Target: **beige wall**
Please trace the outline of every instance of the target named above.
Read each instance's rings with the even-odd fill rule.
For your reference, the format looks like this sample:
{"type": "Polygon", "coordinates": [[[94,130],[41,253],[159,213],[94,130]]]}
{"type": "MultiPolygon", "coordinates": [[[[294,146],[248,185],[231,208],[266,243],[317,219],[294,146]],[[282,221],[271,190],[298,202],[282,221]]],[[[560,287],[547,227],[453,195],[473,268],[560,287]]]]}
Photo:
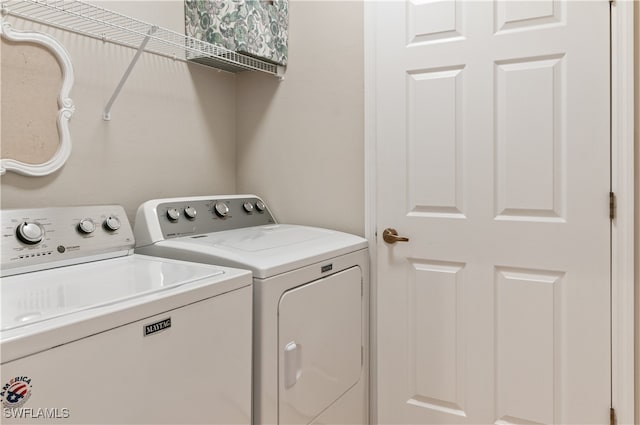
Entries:
{"type": "MultiPolygon", "coordinates": [[[[1,208],[97,203],[123,203],[131,219],[138,205],[145,200],[158,197],[221,193],[252,192],[264,196],[281,221],[329,227],[364,235],[364,182],[363,8],[361,2],[293,1],[290,6],[290,62],[284,82],[258,73],[228,74],[147,54],[143,55],[113,107],[112,121],[106,122],[101,119],[102,111],[133,55],[132,50],[44,26],[35,27],[54,36],[65,45],[73,61],[76,81],[71,94],[77,109],[71,123],[73,149],[67,165],[49,177],[35,178],[9,173],[1,178],[1,208]]],[[[183,3],[179,1],[102,1],[101,5],[179,32],[183,31],[183,3]]]]}
{"type": "Polygon", "coordinates": [[[326,227],[364,235],[364,121],[363,4],[359,1],[292,1],[290,5],[289,64],[284,81],[276,81],[264,75],[246,73],[238,76],[237,101],[238,191],[255,193],[266,197],[280,222],[297,223],[326,227]]]}
{"type": "Polygon", "coordinates": [[[636,284],[635,288],[636,300],[636,318],[635,322],[636,338],[635,346],[636,358],[635,372],[636,376],[635,394],[636,396],[635,423],[640,425],[640,2],[636,1],[634,5],[635,7],[635,41],[635,112],[636,116],[635,123],[635,186],[636,190],[635,197],[635,242],[636,264],[635,270],[636,284]]]}
{"type": "MultiPolygon", "coordinates": [[[[76,79],[71,95],[77,108],[70,125],[73,147],[69,160],[61,170],[47,177],[34,178],[8,173],[1,178],[1,208],[98,203],[123,203],[131,220],[139,204],[145,200],[159,197],[236,192],[235,127],[236,76],[196,65],[192,65],[149,54],[143,54],[112,109],[112,122],[102,121],[102,111],[134,54],[134,50],[47,27],[16,22],[15,28],[36,28],[52,35],[64,44],[72,59],[76,79]]],[[[184,31],[183,1],[135,1],[121,2],[104,2],[108,7],[180,32],[184,31]]]]}

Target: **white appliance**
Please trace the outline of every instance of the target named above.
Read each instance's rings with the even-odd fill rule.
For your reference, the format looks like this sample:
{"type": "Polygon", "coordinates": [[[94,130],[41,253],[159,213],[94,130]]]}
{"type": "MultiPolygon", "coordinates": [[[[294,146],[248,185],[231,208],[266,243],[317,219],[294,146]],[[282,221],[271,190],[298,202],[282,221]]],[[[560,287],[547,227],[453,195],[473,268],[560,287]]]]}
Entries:
{"type": "Polygon", "coordinates": [[[253,412],[255,424],[363,424],[368,422],[368,245],[365,239],[352,235],[325,229],[277,223],[262,199],[252,195],[236,195],[164,199],[148,201],[138,208],[135,226],[136,252],[157,256],[250,269],[254,276],[254,373],[253,412]]]}
{"type": "Polygon", "coordinates": [[[194,423],[247,424],[251,422],[251,275],[248,271],[133,254],[134,235],[121,206],[84,206],[76,207],[1,211],[2,238],[0,362],[0,394],[3,423],[194,423]]]}

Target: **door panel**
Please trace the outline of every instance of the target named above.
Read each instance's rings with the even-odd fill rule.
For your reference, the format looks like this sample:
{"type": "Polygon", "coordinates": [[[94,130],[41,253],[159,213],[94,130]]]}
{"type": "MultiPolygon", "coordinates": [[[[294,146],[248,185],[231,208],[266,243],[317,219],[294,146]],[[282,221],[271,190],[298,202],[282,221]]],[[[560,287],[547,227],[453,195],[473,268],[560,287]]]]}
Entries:
{"type": "Polygon", "coordinates": [[[464,415],[464,354],[461,348],[464,341],[464,324],[459,306],[464,274],[464,264],[439,262],[409,259],[410,267],[408,294],[410,302],[408,307],[409,327],[409,353],[411,369],[415,372],[411,377],[409,397],[407,403],[456,415],[464,415]]]}
{"type": "Polygon", "coordinates": [[[380,423],[607,423],[610,398],[609,222],[608,215],[609,167],[609,5],[607,1],[416,1],[375,3],[375,44],[378,234],[390,226],[411,241],[389,245],[378,239],[378,414],[380,423]]]}
{"type": "Polygon", "coordinates": [[[541,217],[564,220],[565,186],[564,177],[566,162],[564,157],[565,145],[563,130],[566,125],[565,105],[562,95],[564,82],[563,75],[564,55],[551,55],[541,58],[528,58],[495,63],[496,108],[495,181],[496,216],[500,219],[524,219],[536,221],[541,217]]]}
{"type": "Polygon", "coordinates": [[[540,0],[538,1],[502,1],[496,2],[495,7],[496,14],[495,27],[496,33],[500,31],[507,31],[517,29],[532,29],[537,26],[555,24],[559,23],[564,24],[563,18],[566,13],[563,0],[540,0]]]}
{"type": "Polygon", "coordinates": [[[534,270],[507,268],[496,268],[495,292],[496,302],[495,314],[496,332],[495,336],[497,417],[504,422],[518,423],[524,420],[539,423],[554,423],[554,395],[562,390],[555,385],[560,381],[554,378],[561,373],[559,360],[561,355],[559,350],[562,339],[562,330],[559,318],[562,312],[561,292],[564,274],[534,270]]]}
{"type": "Polygon", "coordinates": [[[462,105],[462,67],[453,67],[445,70],[421,70],[407,73],[408,125],[408,177],[409,207],[410,213],[417,216],[463,215],[462,184],[462,131],[460,118],[462,105]],[[438,121],[424,120],[425,116],[439,116],[438,121]]]}

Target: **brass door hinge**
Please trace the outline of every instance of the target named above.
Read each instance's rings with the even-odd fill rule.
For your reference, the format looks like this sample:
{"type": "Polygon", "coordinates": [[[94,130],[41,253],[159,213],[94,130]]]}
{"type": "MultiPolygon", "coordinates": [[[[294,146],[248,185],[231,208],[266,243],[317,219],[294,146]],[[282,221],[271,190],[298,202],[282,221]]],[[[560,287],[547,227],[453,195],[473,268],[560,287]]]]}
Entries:
{"type": "Polygon", "coordinates": [[[614,408],[610,408],[610,425],[616,425],[616,415],[615,410],[614,408]]]}
{"type": "Polygon", "coordinates": [[[610,220],[614,220],[616,215],[616,197],[614,192],[610,192],[609,197],[610,218],[610,220]]]}

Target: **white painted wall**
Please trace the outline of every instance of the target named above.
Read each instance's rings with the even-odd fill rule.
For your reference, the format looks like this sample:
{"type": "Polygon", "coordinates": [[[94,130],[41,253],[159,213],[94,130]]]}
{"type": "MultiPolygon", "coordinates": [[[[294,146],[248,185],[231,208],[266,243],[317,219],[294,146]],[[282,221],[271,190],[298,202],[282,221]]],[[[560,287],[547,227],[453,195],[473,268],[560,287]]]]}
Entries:
{"type": "Polygon", "coordinates": [[[238,74],[237,101],[238,191],[256,193],[268,200],[277,218],[282,222],[321,226],[364,235],[364,84],[363,1],[291,1],[290,8],[289,64],[284,81],[279,82],[269,77],[253,73],[238,74]]]}
{"type": "MultiPolygon", "coordinates": [[[[112,122],[102,121],[102,111],[134,54],[134,50],[48,27],[16,22],[15,28],[36,29],[51,34],[65,45],[73,62],[76,79],[71,95],[77,108],[71,122],[73,149],[69,160],[63,168],[51,176],[36,178],[9,173],[1,177],[1,208],[53,206],[94,203],[115,203],[124,205],[131,220],[139,204],[148,199],[159,197],[234,193],[236,188],[235,123],[236,75],[144,53],[112,109],[112,122]]],[[[184,31],[183,1],[107,1],[100,3],[109,8],[180,32],[184,31]]]]}

